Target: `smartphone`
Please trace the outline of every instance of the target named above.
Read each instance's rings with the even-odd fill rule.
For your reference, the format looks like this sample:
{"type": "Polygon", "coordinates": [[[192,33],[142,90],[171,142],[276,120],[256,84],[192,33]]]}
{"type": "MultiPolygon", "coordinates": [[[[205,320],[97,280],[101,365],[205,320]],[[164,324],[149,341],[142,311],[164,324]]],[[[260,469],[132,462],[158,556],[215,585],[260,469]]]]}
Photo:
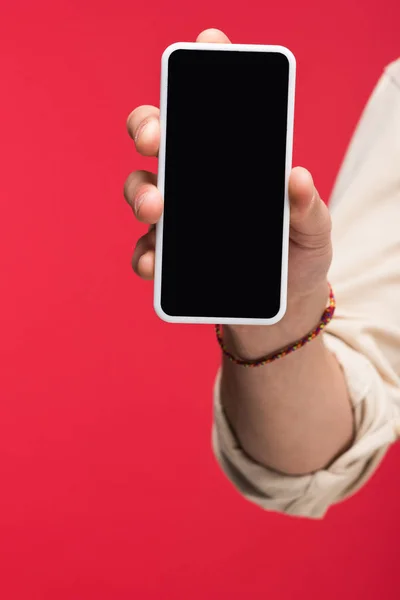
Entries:
{"type": "Polygon", "coordinates": [[[157,315],[167,322],[188,323],[272,325],[282,318],[286,310],[289,228],[288,178],[291,171],[296,61],[293,54],[286,47],[257,45],[176,43],[164,50],[161,67],[160,137],[158,186],[164,199],[163,215],[156,228],[154,307],[157,315]]]}

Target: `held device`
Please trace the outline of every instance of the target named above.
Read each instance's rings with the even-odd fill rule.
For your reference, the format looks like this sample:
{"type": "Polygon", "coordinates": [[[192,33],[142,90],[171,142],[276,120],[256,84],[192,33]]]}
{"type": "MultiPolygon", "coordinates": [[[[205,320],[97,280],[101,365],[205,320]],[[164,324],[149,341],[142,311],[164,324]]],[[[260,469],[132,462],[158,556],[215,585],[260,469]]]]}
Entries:
{"type": "Polygon", "coordinates": [[[168,47],[162,57],[160,117],[161,133],[159,157],[158,186],[164,198],[164,211],[156,230],[154,306],[157,314],[167,322],[225,324],[274,324],[282,318],[286,309],[289,229],[288,179],[291,167],[294,108],[295,58],[289,50],[279,46],[178,43],[168,47]]]}

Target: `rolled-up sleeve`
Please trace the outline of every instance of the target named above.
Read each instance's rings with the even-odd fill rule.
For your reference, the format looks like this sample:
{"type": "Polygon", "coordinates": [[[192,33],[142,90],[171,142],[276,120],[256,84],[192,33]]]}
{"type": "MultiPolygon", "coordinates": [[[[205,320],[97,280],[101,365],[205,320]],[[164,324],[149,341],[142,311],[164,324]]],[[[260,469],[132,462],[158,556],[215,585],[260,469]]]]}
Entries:
{"type": "Polygon", "coordinates": [[[362,355],[352,349],[340,339],[325,333],[325,343],[336,356],[344,371],[353,407],[356,436],[352,447],[338,458],[328,469],[304,476],[290,476],[275,472],[255,462],[244,453],[229,425],[220,402],[220,372],[216,379],[214,395],[214,416],[213,443],[214,451],[223,471],[238,490],[249,500],[268,510],[282,512],[289,515],[316,518],[323,517],[331,505],[340,501],[356,492],[376,469],[388,448],[397,438],[398,414],[397,404],[398,398],[398,391],[396,387],[384,382],[372,364],[362,355]]]}
{"type": "Polygon", "coordinates": [[[345,377],[354,413],[355,437],[352,446],[324,470],[302,476],[284,475],[257,463],[243,451],[225,416],[220,400],[220,370],[217,375],[214,391],[214,421],[212,437],[214,451],[222,470],[241,494],[264,509],[302,517],[322,518],[330,506],[352,495],[371,477],[390,446],[400,436],[400,229],[400,60],[386,68],[363,114],[347,153],[333,193],[333,234],[334,256],[330,277],[338,303],[335,316],[323,336],[326,347],[336,356],[345,377]]]}

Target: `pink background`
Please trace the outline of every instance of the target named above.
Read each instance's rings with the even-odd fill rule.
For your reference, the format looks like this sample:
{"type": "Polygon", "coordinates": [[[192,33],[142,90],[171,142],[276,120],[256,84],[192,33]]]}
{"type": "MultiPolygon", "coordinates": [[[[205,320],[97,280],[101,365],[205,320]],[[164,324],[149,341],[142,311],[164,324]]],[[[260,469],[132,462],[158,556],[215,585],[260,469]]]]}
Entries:
{"type": "Polygon", "coordinates": [[[125,116],[139,103],[158,103],[160,54],[173,41],[193,40],[203,27],[223,27],[234,42],[285,44],[298,58],[298,86],[295,127],[295,163],[310,167],[322,194],[327,198],[353,127],[384,65],[400,55],[398,0],[243,2],[204,0],[200,2],[50,1],[3,0],[0,7],[0,193],[1,203],[0,236],[1,337],[0,378],[0,597],[4,600],[140,600],[347,599],[399,598],[397,567],[399,527],[398,447],[392,450],[370,485],[353,500],[333,509],[324,522],[308,522],[265,513],[244,501],[221,475],[210,448],[211,390],[220,355],[210,327],[178,326],[161,323],[152,311],[152,285],[134,278],[129,264],[136,238],[144,231],[122,199],[123,178],[136,167],[156,169],[156,162],[138,158],[125,131],[125,116]]]}

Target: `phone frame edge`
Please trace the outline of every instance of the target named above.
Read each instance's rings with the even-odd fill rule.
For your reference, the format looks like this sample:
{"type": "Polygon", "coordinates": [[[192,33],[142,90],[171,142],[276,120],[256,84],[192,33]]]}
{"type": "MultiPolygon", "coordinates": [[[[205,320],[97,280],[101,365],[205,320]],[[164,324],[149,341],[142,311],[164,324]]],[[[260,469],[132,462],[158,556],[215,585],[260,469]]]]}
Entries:
{"type": "Polygon", "coordinates": [[[286,46],[276,45],[229,44],[186,42],[176,42],[167,47],[162,54],[161,67],[160,98],[160,145],[159,149],[157,186],[164,198],[165,169],[166,125],[168,85],[168,62],[172,53],[177,50],[206,50],[264,52],[278,52],[286,56],[289,66],[286,151],[285,164],[285,189],[282,246],[282,266],[280,308],[276,315],[267,319],[252,318],[184,317],[171,316],[163,311],[161,304],[162,262],[163,234],[163,213],[156,227],[155,266],[153,305],[156,314],[164,321],[170,323],[240,325],[273,325],[279,322],[286,313],[287,300],[288,265],[289,243],[290,208],[288,193],[288,185],[292,164],[294,120],[296,70],[296,60],[293,53],[286,46]]]}

